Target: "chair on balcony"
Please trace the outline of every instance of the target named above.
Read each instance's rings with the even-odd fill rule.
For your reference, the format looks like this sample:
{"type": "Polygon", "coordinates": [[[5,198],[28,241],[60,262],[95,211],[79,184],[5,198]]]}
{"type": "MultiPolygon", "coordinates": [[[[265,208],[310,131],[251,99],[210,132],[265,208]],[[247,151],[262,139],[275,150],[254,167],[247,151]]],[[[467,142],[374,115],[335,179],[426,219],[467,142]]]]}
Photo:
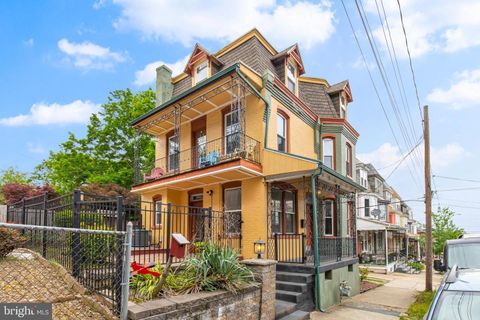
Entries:
{"type": "Polygon", "coordinates": [[[159,178],[165,174],[165,172],[162,168],[156,167],[154,167],[149,175],[145,173],[144,174],[144,181],[149,181],[154,180],[159,178]]]}
{"type": "Polygon", "coordinates": [[[203,156],[201,158],[201,164],[200,162],[201,167],[203,167],[212,166],[216,164],[218,159],[218,152],[216,151],[212,151],[207,154],[209,155],[203,156]]]}

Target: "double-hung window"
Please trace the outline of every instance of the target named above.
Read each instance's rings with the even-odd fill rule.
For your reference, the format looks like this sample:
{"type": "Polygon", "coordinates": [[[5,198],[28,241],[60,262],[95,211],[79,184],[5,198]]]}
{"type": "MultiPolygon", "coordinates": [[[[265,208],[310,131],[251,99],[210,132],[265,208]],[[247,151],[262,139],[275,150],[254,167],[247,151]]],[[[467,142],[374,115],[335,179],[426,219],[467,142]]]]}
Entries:
{"type": "Polygon", "coordinates": [[[196,67],[195,72],[195,82],[196,84],[204,80],[208,77],[208,62],[206,61],[196,67]]]}
{"type": "Polygon", "coordinates": [[[324,235],[326,236],[333,236],[334,234],[334,204],[332,200],[326,200],[324,203],[324,215],[323,213],[324,235]]]}
{"type": "Polygon", "coordinates": [[[287,150],[287,120],[284,116],[279,113],[277,113],[277,150],[279,151],[286,152],[287,150]]]}
{"type": "Polygon", "coordinates": [[[290,91],[294,93],[296,93],[296,70],[295,66],[291,63],[288,63],[287,66],[287,86],[290,91]]]}
{"type": "Polygon", "coordinates": [[[162,223],[162,202],[159,200],[158,200],[154,202],[155,218],[155,224],[156,226],[160,226],[162,223]]]}
{"type": "Polygon", "coordinates": [[[224,189],[224,204],[225,212],[224,210],[225,218],[225,225],[224,227],[227,234],[231,236],[236,236],[240,235],[241,231],[241,187],[233,188],[224,189]]]}
{"type": "Polygon", "coordinates": [[[179,168],[179,145],[177,137],[175,135],[168,138],[168,167],[169,171],[176,170],[179,168]]]}
{"type": "Polygon", "coordinates": [[[369,217],[370,215],[370,202],[368,198],[365,198],[364,201],[364,215],[365,217],[369,217]]]}
{"type": "Polygon", "coordinates": [[[323,164],[328,167],[332,169],[334,169],[334,142],[333,138],[324,138],[323,141],[323,164]]]}
{"type": "Polygon", "coordinates": [[[271,197],[271,219],[272,233],[296,233],[296,195],[295,191],[289,190],[283,190],[276,188],[272,188],[271,197]]]}
{"type": "Polygon", "coordinates": [[[345,155],[346,174],[347,176],[352,177],[352,148],[347,142],[346,147],[346,157],[345,155]]]}
{"type": "Polygon", "coordinates": [[[232,111],[232,112],[225,114],[224,125],[225,149],[225,153],[228,154],[238,151],[240,148],[240,141],[241,135],[240,131],[239,111],[232,111]]]}
{"type": "Polygon", "coordinates": [[[347,111],[346,100],[344,95],[341,95],[340,102],[341,111],[341,115],[340,116],[345,119],[347,118],[347,111]]]}

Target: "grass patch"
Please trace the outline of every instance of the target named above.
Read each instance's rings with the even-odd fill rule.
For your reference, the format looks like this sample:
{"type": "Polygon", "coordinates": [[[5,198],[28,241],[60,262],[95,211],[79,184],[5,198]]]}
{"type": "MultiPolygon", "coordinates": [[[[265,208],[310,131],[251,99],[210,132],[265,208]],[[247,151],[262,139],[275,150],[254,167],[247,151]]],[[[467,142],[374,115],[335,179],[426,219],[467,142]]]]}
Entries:
{"type": "Polygon", "coordinates": [[[435,291],[423,291],[418,294],[414,303],[410,305],[405,315],[400,317],[400,320],[422,320],[424,316],[427,312],[432,301],[435,295],[435,291]]]}

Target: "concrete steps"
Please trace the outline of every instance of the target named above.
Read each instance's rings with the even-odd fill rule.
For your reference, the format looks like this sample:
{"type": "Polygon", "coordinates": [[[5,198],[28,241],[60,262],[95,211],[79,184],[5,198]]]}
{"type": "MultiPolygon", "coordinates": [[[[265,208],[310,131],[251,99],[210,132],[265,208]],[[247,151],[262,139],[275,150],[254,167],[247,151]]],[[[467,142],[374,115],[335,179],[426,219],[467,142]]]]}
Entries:
{"type": "Polygon", "coordinates": [[[276,285],[276,319],[292,320],[297,319],[309,319],[309,311],[313,310],[313,289],[314,281],[313,268],[301,265],[287,264],[277,264],[276,285]]]}

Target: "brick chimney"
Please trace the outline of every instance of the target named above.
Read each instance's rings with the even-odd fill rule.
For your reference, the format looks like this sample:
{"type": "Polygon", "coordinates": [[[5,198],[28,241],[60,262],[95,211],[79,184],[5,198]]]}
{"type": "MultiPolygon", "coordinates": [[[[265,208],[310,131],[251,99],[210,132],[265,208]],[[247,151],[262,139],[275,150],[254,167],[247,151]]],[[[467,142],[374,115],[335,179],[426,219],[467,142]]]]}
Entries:
{"type": "Polygon", "coordinates": [[[171,82],[172,78],[172,71],[167,66],[163,65],[156,69],[156,102],[157,106],[158,106],[171,99],[173,91],[173,86],[171,82]]]}

